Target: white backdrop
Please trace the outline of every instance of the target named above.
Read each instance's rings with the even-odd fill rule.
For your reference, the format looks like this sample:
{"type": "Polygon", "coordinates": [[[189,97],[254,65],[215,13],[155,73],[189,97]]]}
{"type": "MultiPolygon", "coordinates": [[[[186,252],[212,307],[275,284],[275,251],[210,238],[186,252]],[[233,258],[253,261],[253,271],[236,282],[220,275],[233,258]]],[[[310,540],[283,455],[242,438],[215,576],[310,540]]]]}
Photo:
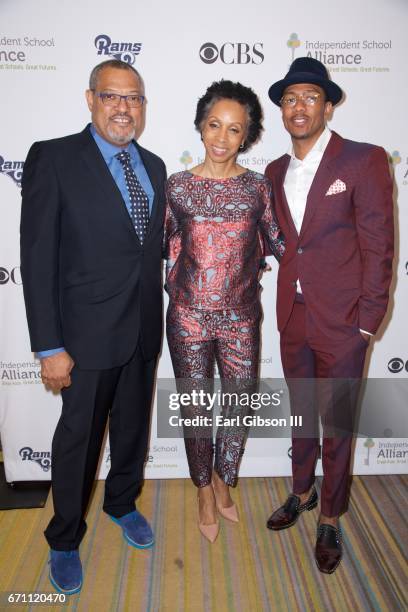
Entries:
{"type": "MultiPolygon", "coordinates": [[[[346,92],[346,102],[336,109],[330,126],[345,137],[380,144],[389,152],[396,184],[397,251],[393,292],[388,316],[369,357],[368,377],[406,378],[408,354],[406,325],[408,270],[408,215],[407,211],[408,161],[406,116],[407,85],[406,74],[408,4],[403,0],[343,0],[341,7],[329,9],[326,0],[312,0],[287,4],[271,0],[255,0],[249,4],[239,0],[209,0],[200,4],[177,0],[167,3],[152,0],[148,3],[122,0],[119,7],[108,0],[90,0],[78,4],[68,0],[2,0],[0,7],[0,106],[2,121],[0,151],[0,429],[8,481],[49,479],[51,440],[60,410],[60,397],[45,391],[39,379],[39,364],[30,351],[19,269],[20,180],[23,161],[32,142],[80,131],[90,119],[83,94],[93,65],[118,54],[135,65],[144,77],[148,101],[146,128],[139,142],[165,159],[169,173],[198,164],[204,153],[193,124],[196,102],[211,82],[225,77],[252,86],[260,97],[266,115],[263,140],[240,160],[243,165],[262,173],[267,163],[288,149],[288,137],[281,123],[279,109],[270,102],[266,93],[271,83],[283,77],[293,59],[308,53],[326,63],[334,79],[346,92]]],[[[358,439],[354,467],[354,473],[402,473],[408,470],[408,439],[358,439]]],[[[240,475],[283,475],[290,474],[289,439],[252,440],[248,442],[240,475]]],[[[182,439],[157,439],[154,420],[146,477],[155,478],[183,477],[188,475],[182,439]]],[[[282,377],[275,319],[275,291],[276,269],[264,278],[262,300],[264,309],[262,371],[263,377],[282,377]]],[[[170,378],[173,374],[165,341],[158,376],[170,378]]],[[[109,447],[101,459],[100,477],[104,477],[109,467],[109,447]]]]}

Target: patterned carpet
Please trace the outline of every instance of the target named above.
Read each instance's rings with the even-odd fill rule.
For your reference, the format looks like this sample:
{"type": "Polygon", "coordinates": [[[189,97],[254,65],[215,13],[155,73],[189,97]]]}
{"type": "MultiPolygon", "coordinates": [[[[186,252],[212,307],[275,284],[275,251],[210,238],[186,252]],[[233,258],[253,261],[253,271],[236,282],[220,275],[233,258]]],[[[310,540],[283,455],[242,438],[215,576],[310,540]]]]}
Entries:
{"type": "MultiPolygon", "coordinates": [[[[122,538],[120,530],[101,510],[103,483],[98,482],[88,518],[88,531],[80,549],[85,578],[81,593],[70,598],[64,606],[7,606],[3,595],[0,610],[49,610],[165,612],[332,611],[392,611],[407,610],[407,561],[404,552],[407,542],[407,476],[354,477],[349,513],[342,518],[344,538],[344,559],[334,575],[323,575],[316,568],[313,557],[317,510],[303,514],[295,528],[282,532],[270,532],[264,526],[271,509],[283,502],[290,488],[290,478],[243,478],[234,493],[242,520],[238,526],[222,520],[220,535],[212,546],[200,536],[196,524],[196,492],[189,480],[147,481],[139,508],[152,522],[156,537],[156,547],[145,552],[129,548],[122,538]]],[[[0,591],[52,593],[47,576],[47,546],[42,534],[51,514],[52,507],[50,498],[45,509],[0,512],[0,591]]]]}

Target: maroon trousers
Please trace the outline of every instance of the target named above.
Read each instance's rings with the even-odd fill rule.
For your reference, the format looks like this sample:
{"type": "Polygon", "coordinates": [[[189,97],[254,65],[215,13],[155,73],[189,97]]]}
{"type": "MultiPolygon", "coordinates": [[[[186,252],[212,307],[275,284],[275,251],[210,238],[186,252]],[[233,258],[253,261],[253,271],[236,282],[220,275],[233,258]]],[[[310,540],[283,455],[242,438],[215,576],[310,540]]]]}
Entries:
{"type": "Polygon", "coordinates": [[[309,341],[306,333],[305,318],[306,306],[302,296],[297,295],[289,321],[285,328],[281,333],[281,355],[284,374],[289,386],[292,414],[302,415],[303,425],[301,430],[292,432],[292,458],[293,492],[298,495],[309,490],[315,480],[315,467],[318,456],[320,442],[318,416],[320,416],[323,429],[322,464],[324,473],[321,495],[321,513],[331,518],[340,515],[346,507],[348,492],[353,424],[366,352],[368,345],[358,330],[352,336],[341,342],[333,342],[323,339],[318,342],[309,341]]]}

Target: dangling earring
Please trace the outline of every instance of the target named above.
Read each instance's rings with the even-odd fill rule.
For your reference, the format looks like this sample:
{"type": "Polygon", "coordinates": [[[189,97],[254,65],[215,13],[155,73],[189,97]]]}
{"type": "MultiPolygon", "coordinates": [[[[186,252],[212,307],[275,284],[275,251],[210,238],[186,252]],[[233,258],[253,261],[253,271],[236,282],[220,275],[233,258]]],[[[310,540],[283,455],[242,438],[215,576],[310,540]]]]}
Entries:
{"type": "Polygon", "coordinates": [[[240,144],[239,148],[241,151],[244,147],[244,143],[241,143],[241,146],[240,144]]]}

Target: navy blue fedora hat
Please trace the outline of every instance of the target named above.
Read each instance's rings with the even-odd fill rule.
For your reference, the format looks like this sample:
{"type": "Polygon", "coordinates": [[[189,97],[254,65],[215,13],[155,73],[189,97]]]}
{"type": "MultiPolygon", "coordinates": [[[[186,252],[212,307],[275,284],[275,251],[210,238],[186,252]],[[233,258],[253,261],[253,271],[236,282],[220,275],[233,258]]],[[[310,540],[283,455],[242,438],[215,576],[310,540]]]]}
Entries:
{"type": "Polygon", "coordinates": [[[276,105],[280,106],[280,101],[285,89],[290,85],[302,83],[311,83],[319,86],[325,91],[328,101],[335,105],[340,101],[343,95],[341,88],[330,79],[326,68],[323,63],[313,58],[307,57],[300,57],[293,61],[285,78],[273,84],[269,89],[268,93],[270,98],[276,105]]]}

